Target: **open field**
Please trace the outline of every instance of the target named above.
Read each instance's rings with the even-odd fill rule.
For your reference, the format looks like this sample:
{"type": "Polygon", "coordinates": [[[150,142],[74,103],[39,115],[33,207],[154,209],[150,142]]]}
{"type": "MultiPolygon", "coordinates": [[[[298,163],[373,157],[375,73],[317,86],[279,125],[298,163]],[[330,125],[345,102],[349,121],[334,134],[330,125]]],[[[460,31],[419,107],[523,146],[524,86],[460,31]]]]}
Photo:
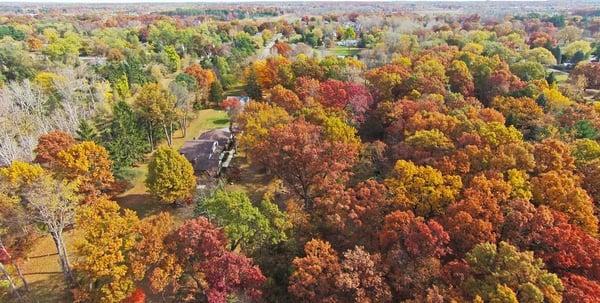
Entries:
{"type": "Polygon", "coordinates": [[[339,46],[332,48],[328,49],[329,52],[334,55],[347,57],[345,56],[356,56],[362,49],[363,48],[354,47],[350,47],[339,46]]]}

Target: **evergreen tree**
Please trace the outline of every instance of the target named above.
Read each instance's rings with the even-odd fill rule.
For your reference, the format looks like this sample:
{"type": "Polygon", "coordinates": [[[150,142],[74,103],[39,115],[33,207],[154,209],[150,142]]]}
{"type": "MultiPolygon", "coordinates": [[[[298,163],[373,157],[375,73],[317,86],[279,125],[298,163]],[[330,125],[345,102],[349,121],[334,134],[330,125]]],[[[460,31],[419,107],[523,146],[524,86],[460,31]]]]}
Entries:
{"type": "Polygon", "coordinates": [[[246,86],[245,90],[249,97],[253,99],[258,100],[262,99],[262,90],[258,81],[257,77],[256,72],[252,69],[246,78],[246,86]]]}
{"type": "Polygon", "coordinates": [[[580,50],[581,51],[578,51],[570,58],[570,62],[576,65],[578,63],[581,61],[585,60],[586,56],[585,53],[580,50]]]}
{"type": "Polygon", "coordinates": [[[209,101],[218,105],[220,104],[223,99],[223,89],[221,84],[220,81],[214,81],[211,85],[209,95],[209,101]]]}
{"type": "Polygon", "coordinates": [[[77,139],[80,141],[96,141],[98,137],[98,133],[94,125],[89,121],[84,119],[80,121],[78,130],[76,130],[77,139]]]}
{"type": "Polygon", "coordinates": [[[552,52],[552,53],[556,59],[558,65],[562,63],[562,52],[560,48],[560,46],[557,46],[553,48],[548,49],[552,52]]]}
{"type": "Polygon", "coordinates": [[[546,78],[546,82],[547,80],[548,84],[552,85],[552,84],[556,83],[556,78],[554,72],[550,72],[550,73],[546,78]]]}
{"type": "Polygon", "coordinates": [[[144,155],[149,149],[148,143],[144,131],[139,125],[137,116],[131,107],[125,101],[118,101],[113,108],[113,117],[107,130],[103,141],[113,161],[114,169],[118,173],[122,168],[133,165],[136,161],[142,160],[144,155]]]}

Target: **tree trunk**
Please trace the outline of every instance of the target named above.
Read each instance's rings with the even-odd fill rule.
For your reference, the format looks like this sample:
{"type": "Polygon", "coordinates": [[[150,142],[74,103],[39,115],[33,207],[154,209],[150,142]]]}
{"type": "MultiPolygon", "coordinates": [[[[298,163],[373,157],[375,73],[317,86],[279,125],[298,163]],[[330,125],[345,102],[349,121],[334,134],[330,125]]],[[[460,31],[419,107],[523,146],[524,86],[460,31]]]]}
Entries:
{"type": "Polygon", "coordinates": [[[171,147],[172,145],[171,138],[168,130],[166,124],[162,123],[164,124],[162,124],[163,128],[167,141],[168,146],[171,147]]]}
{"type": "Polygon", "coordinates": [[[58,254],[61,267],[66,280],[69,285],[73,280],[73,276],[71,270],[67,252],[64,242],[62,238],[62,233],[58,232],[51,232],[52,237],[55,243],[58,254]]]}
{"type": "Polygon", "coordinates": [[[8,252],[8,251],[1,240],[0,241],[0,249],[4,250],[6,253],[9,259],[11,264],[15,269],[19,278],[21,279],[24,287],[27,292],[31,291],[30,290],[29,285],[17,263],[8,252]]]}
{"type": "Polygon", "coordinates": [[[185,138],[187,135],[187,131],[188,115],[186,110],[183,115],[182,128],[183,137],[185,138]]]}
{"type": "Polygon", "coordinates": [[[9,284],[10,289],[11,293],[15,295],[19,300],[21,300],[21,296],[15,284],[10,275],[4,266],[4,264],[0,263],[0,270],[9,284]]]}
{"type": "Polygon", "coordinates": [[[148,122],[148,130],[147,128],[148,134],[148,140],[151,147],[152,152],[153,151],[155,147],[153,137],[153,130],[152,123],[150,122],[148,122]]]}
{"type": "Polygon", "coordinates": [[[21,270],[19,265],[14,261],[12,263],[13,267],[14,266],[18,276],[21,280],[26,291],[29,292],[30,290],[29,285],[26,279],[21,270]]]}

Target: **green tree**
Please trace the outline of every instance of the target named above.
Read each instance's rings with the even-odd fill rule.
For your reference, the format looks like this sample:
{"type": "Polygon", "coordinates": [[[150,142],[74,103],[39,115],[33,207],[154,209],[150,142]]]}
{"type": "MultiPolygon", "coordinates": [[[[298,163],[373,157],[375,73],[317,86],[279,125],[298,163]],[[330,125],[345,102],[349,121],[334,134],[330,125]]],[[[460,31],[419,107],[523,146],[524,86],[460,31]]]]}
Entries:
{"type": "Polygon", "coordinates": [[[165,55],[166,59],[165,62],[167,66],[172,72],[177,71],[180,67],[181,63],[181,59],[179,55],[173,46],[169,45],[164,50],[165,55]]]}
{"type": "Polygon", "coordinates": [[[157,149],[153,157],[148,166],[148,174],[145,183],[151,193],[165,203],[178,203],[190,200],[195,192],[196,183],[196,179],[192,165],[188,162],[186,158],[178,153],[175,149],[167,147],[162,147],[157,149]]]}
{"type": "Polygon", "coordinates": [[[598,138],[599,134],[599,133],[598,129],[594,126],[592,122],[588,120],[579,120],[581,121],[577,121],[573,127],[574,133],[575,133],[575,137],[579,139],[594,139],[598,138]]]}
{"type": "Polygon", "coordinates": [[[86,119],[82,119],[79,124],[79,126],[77,130],[76,131],[77,139],[80,141],[95,141],[98,137],[98,133],[93,123],[86,119]]]}
{"type": "Polygon", "coordinates": [[[510,70],[522,80],[525,81],[544,79],[546,74],[545,69],[543,65],[537,62],[531,61],[520,61],[510,66],[510,70]]]}
{"type": "Polygon", "coordinates": [[[80,36],[71,32],[69,32],[64,34],[63,38],[58,38],[47,45],[43,52],[46,55],[52,60],[59,61],[63,63],[67,63],[75,61],[79,54],[79,51],[82,47],[82,40],[80,36]]]}
{"type": "Polygon", "coordinates": [[[239,191],[229,191],[219,188],[210,195],[199,200],[197,205],[196,212],[209,218],[216,221],[219,226],[223,227],[230,241],[231,249],[233,250],[240,246],[245,249],[253,249],[263,244],[276,244],[286,239],[286,235],[285,230],[279,229],[282,225],[274,225],[275,221],[269,220],[270,215],[273,219],[281,219],[285,216],[276,208],[278,207],[268,200],[264,200],[260,208],[253,205],[246,193],[239,191]]]}
{"type": "Polygon", "coordinates": [[[219,105],[223,99],[223,94],[224,94],[222,86],[220,82],[221,81],[214,81],[211,85],[209,93],[209,101],[217,105],[219,105]]]}
{"type": "Polygon", "coordinates": [[[256,71],[252,68],[251,68],[245,78],[246,80],[246,85],[245,90],[249,97],[255,100],[261,100],[262,98],[262,89],[258,81],[258,79],[256,71]]]}
{"type": "Polygon", "coordinates": [[[0,46],[0,82],[8,80],[15,80],[20,81],[34,76],[35,70],[32,65],[31,61],[25,51],[24,51],[15,43],[3,43],[0,46]]]}
{"type": "Polygon", "coordinates": [[[513,246],[505,242],[500,242],[499,245],[488,243],[478,244],[466,255],[465,259],[469,267],[469,275],[465,281],[465,290],[473,296],[480,296],[487,302],[516,302],[513,295],[517,294],[519,302],[561,302],[563,287],[559,277],[547,271],[542,260],[534,257],[533,252],[520,252],[513,246]]]}
{"type": "Polygon", "coordinates": [[[343,35],[343,39],[355,39],[356,37],[356,33],[353,27],[347,27],[344,31],[343,35]]]}
{"type": "Polygon", "coordinates": [[[14,26],[10,25],[0,25],[0,39],[2,39],[6,36],[11,36],[14,40],[21,41],[25,39],[25,33],[22,31],[15,28],[14,26]]]}
{"type": "Polygon", "coordinates": [[[113,115],[109,125],[105,132],[102,140],[112,159],[114,171],[118,173],[124,168],[130,166],[136,162],[142,160],[145,153],[150,149],[143,130],[138,123],[139,119],[129,104],[123,101],[119,101],[113,107],[113,115]]]}

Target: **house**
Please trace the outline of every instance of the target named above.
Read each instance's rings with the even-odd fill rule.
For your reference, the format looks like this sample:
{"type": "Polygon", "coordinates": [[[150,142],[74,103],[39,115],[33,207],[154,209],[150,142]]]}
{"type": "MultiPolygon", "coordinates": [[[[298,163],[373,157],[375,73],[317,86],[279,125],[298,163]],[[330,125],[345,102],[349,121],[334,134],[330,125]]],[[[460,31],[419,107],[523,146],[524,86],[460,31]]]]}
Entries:
{"type": "Polygon", "coordinates": [[[106,63],[107,62],[107,58],[106,57],[96,56],[82,56],[78,58],[81,60],[81,61],[93,66],[102,65],[106,63]]]}
{"type": "Polygon", "coordinates": [[[185,142],[180,152],[192,165],[197,175],[206,174],[212,177],[217,177],[221,172],[223,160],[227,160],[233,156],[233,136],[231,132],[228,128],[221,128],[208,131],[201,134],[193,140],[185,142]]]}
{"type": "Polygon", "coordinates": [[[359,42],[359,40],[353,39],[349,39],[347,40],[338,41],[336,44],[339,46],[348,47],[357,47],[359,42]]]}

